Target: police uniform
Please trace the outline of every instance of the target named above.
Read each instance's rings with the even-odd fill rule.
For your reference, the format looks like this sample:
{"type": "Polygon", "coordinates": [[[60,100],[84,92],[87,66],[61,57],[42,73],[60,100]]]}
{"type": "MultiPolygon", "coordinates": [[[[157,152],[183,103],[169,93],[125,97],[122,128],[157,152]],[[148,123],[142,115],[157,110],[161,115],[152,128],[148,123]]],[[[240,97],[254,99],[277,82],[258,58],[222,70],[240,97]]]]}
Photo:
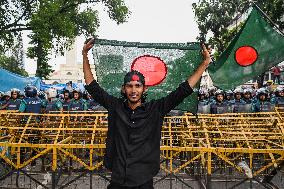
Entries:
{"type": "Polygon", "coordinates": [[[210,112],[210,105],[208,100],[204,99],[202,101],[201,99],[198,103],[198,111],[196,112],[203,114],[209,114],[210,112]]]}
{"type": "Polygon", "coordinates": [[[72,100],[68,99],[67,101],[65,100],[61,100],[63,111],[69,111],[70,101],[72,100]]]}
{"type": "Polygon", "coordinates": [[[25,97],[21,102],[19,110],[20,112],[31,113],[39,113],[37,114],[41,113],[41,110],[43,106],[42,101],[39,97],[25,97]]]}
{"type": "Polygon", "coordinates": [[[255,101],[254,103],[253,101],[253,112],[269,112],[274,111],[274,103],[271,103],[270,99],[269,101],[268,98],[268,93],[267,89],[263,88],[259,88],[261,89],[258,89],[257,93],[257,97],[255,101]],[[261,98],[259,97],[263,95],[265,95],[265,99],[263,100],[259,99],[261,98]]]}
{"type": "Polygon", "coordinates": [[[87,103],[86,100],[82,99],[77,99],[79,100],[72,99],[70,102],[69,107],[69,111],[84,111],[88,109],[87,103]]]}
{"type": "Polygon", "coordinates": [[[251,98],[244,98],[243,100],[244,104],[239,107],[240,112],[239,110],[239,112],[246,113],[251,113],[252,111],[253,99],[251,98]]]}
{"type": "Polygon", "coordinates": [[[28,85],[25,89],[25,94],[26,96],[21,102],[19,109],[20,112],[31,113],[41,113],[41,109],[43,104],[42,105],[42,100],[38,97],[37,96],[37,90],[35,86],[32,86],[28,85]]]}
{"type": "Polygon", "coordinates": [[[275,97],[274,102],[275,100],[275,105],[278,107],[284,107],[284,97],[275,97]]]}
{"type": "Polygon", "coordinates": [[[19,110],[20,104],[21,104],[21,100],[19,99],[8,99],[10,100],[6,103],[8,104],[6,108],[8,110],[19,110]]]}
{"type": "Polygon", "coordinates": [[[221,114],[231,112],[231,110],[229,104],[225,99],[225,95],[223,91],[219,89],[215,92],[215,102],[211,103],[210,106],[210,110],[211,114],[221,114]],[[218,100],[218,96],[221,95],[223,96],[223,100],[221,102],[218,100]]]}
{"type": "Polygon", "coordinates": [[[240,99],[239,100],[235,99],[233,100],[231,100],[230,103],[231,109],[233,113],[237,113],[242,112],[242,109],[244,108],[242,108],[245,104],[244,100],[240,99]]]}
{"type": "Polygon", "coordinates": [[[100,106],[99,103],[98,103],[93,99],[89,99],[87,102],[88,106],[88,110],[93,111],[97,110],[100,106]]]}
{"type": "Polygon", "coordinates": [[[225,101],[220,102],[216,101],[210,105],[210,110],[211,114],[221,114],[231,112],[229,104],[225,101]]]}
{"type": "Polygon", "coordinates": [[[56,99],[52,99],[51,101],[48,101],[45,107],[45,111],[46,113],[50,113],[52,111],[60,111],[63,107],[62,102],[58,99],[54,98],[56,99]]]}
{"type": "Polygon", "coordinates": [[[272,103],[275,104],[276,107],[284,107],[284,98],[283,94],[284,92],[284,88],[279,86],[279,87],[276,88],[275,93],[275,94],[272,99],[272,103]]]}
{"type": "Polygon", "coordinates": [[[274,107],[273,103],[270,103],[272,102],[265,100],[267,101],[261,101],[258,99],[257,98],[256,102],[253,103],[253,112],[269,112],[274,111],[274,107]]]}
{"type": "MultiPolygon", "coordinates": [[[[36,87],[32,86],[27,86],[25,89],[25,94],[26,96],[21,102],[19,110],[20,112],[31,113],[40,114],[43,106],[42,101],[37,95],[37,91],[36,87]]],[[[36,136],[32,138],[29,138],[29,142],[34,144],[38,143],[39,139],[39,132],[37,131],[32,131],[33,134],[36,134],[36,136]]],[[[27,122],[28,118],[27,116],[24,116],[22,122],[23,123],[25,124],[27,122]]],[[[34,156],[38,153],[33,150],[32,149],[31,156],[34,156]]],[[[22,161],[25,159],[24,156],[24,152],[21,152],[21,159],[22,161]]],[[[36,116],[35,120],[36,122],[40,122],[40,117],[38,116],[36,116]]],[[[36,161],[32,161],[31,165],[35,165],[36,161]]]]}

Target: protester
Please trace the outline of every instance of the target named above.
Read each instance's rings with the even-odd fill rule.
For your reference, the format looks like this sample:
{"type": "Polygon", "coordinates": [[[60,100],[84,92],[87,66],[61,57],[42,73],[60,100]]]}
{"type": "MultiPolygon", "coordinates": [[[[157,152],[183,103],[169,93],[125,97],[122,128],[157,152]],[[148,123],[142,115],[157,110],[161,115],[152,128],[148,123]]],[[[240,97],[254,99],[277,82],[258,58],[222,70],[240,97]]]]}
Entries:
{"type": "Polygon", "coordinates": [[[108,189],[121,188],[153,188],[153,177],[158,173],[160,165],[160,150],[161,128],[164,116],[194,91],[192,89],[200,79],[202,74],[208,66],[210,62],[210,54],[204,45],[203,47],[203,54],[204,60],[194,73],[185,82],[181,83],[179,87],[167,96],[161,99],[146,102],[145,94],[147,89],[144,76],[139,71],[132,71],[127,73],[124,78],[124,82],[122,86],[122,90],[123,98],[117,98],[110,95],[100,87],[93,77],[90,67],[88,57],[88,52],[93,46],[94,38],[85,44],[82,51],[83,57],[83,68],[87,91],[91,94],[94,99],[108,110],[109,119],[108,122],[108,131],[106,143],[105,166],[112,170],[111,180],[108,189]]]}

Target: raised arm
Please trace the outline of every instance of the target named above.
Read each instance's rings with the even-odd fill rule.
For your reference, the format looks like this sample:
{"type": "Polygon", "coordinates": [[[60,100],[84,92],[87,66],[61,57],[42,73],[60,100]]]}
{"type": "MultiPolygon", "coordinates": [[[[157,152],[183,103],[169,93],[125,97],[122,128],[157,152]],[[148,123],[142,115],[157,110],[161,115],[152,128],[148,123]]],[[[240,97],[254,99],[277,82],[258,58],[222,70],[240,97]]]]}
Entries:
{"type": "Polygon", "coordinates": [[[83,69],[85,82],[88,86],[94,79],[94,77],[91,71],[91,70],[88,57],[88,52],[94,45],[94,41],[95,39],[93,38],[90,40],[85,44],[84,44],[82,52],[83,58],[83,69]]]}
{"type": "Polygon", "coordinates": [[[187,79],[188,82],[191,87],[192,89],[200,79],[202,75],[202,74],[206,69],[211,61],[210,54],[208,50],[204,44],[202,44],[202,51],[203,57],[203,61],[199,66],[195,72],[187,79]]]}
{"type": "Polygon", "coordinates": [[[174,108],[193,92],[193,88],[200,79],[202,75],[202,74],[208,66],[211,60],[210,58],[210,54],[205,46],[206,45],[202,45],[203,50],[202,51],[203,56],[203,60],[202,62],[197,69],[192,75],[188,77],[187,82],[186,81],[180,84],[178,88],[170,93],[166,97],[162,98],[157,101],[160,106],[159,105],[160,109],[162,115],[164,115],[174,108]]]}
{"type": "Polygon", "coordinates": [[[84,44],[82,52],[83,58],[83,69],[86,86],[85,87],[86,89],[93,98],[95,100],[101,105],[105,108],[109,110],[112,107],[114,107],[117,101],[116,97],[113,96],[109,94],[103,89],[99,86],[99,85],[95,80],[93,74],[92,74],[88,58],[88,52],[94,45],[94,41],[95,39],[94,38],[90,40],[85,44],[84,44]]]}

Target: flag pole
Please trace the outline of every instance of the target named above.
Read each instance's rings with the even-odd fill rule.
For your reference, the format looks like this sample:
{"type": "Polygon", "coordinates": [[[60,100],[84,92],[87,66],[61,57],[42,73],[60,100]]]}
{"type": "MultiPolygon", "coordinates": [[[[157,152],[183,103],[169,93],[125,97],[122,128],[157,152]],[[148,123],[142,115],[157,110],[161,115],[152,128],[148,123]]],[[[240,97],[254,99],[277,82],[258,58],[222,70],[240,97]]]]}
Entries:
{"type": "Polygon", "coordinates": [[[253,1],[252,0],[253,5],[261,12],[264,17],[268,19],[275,28],[284,36],[284,34],[275,22],[273,22],[267,14],[253,1]]]}

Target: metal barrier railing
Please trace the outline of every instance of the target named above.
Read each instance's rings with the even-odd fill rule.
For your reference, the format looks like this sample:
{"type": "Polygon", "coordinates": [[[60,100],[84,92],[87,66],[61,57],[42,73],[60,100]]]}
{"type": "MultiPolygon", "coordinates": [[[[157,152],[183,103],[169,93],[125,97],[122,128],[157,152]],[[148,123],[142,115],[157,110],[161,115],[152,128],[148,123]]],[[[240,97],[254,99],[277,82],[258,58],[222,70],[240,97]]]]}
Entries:
{"type": "MultiPolygon", "coordinates": [[[[169,175],[177,177],[184,174],[191,176],[205,177],[208,188],[211,184],[211,177],[227,174],[233,178],[243,176],[244,171],[239,164],[240,161],[246,161],[253,173],[253,178],[259,181],[257,178],[266,174],[272,169],[278,166],[284,160],[284,114],[281,108],[276,108],[275,112],[235,114],[201,114],[197,116],[187,113],[183,116],[165,117],[161,135],[161,169],[165,177],[169,175]]],[[[36,160],[42,159],[41,165],[43,170],[51,170],[55,172],[62,167],[73,170],[80,169],[91,171],[102,170],[103,158],[105,147],[105,142],[107,130],[107,112],[82,112],[78,114],[71,113],[67,114],[31,114],[0,111],[0,158],[15,170],[21,170],[36,160]]]]}

